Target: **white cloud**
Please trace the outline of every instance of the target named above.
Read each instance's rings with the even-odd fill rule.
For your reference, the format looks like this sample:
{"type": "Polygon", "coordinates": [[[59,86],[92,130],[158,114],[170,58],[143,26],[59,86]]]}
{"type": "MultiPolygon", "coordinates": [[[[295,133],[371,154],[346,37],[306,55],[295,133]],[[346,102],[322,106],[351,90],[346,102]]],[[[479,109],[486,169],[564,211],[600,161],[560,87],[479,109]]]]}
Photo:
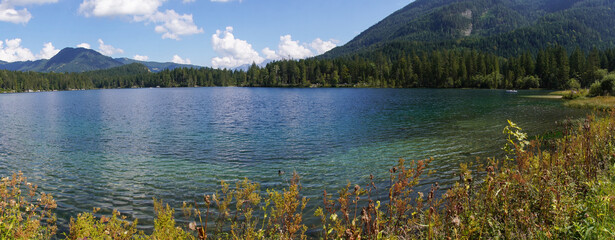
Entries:
{"type": "Polygon", "coordinates": [[[109,56],[116,54],[120,54],[124,52],[124,50],[117,48],[114,47],[110,45],[105,45],[102,39],[98,39],[99,45],[99,52],[104,55],[109,56]]]}
{"type": "Polygon", "coordinates": [[[174,55],[172,61],[173,63],[182,64],[191,64],[191,60],[189,59],[183,59],[179,56],[178,55],[174,55]]]}
{"type": "Polygon", "coordinates": [[[22,61],[35,60],[35,57],[30,50],[21,46],[21,39],[17,38],[11,40],[7,39],[4,42],[0,40],[0,60],[8,62],[22,61]]]}
{"type": "Polygon", "coordinates": [[[183,0],[183,3],[190,3],[195,2],[195,0],[183,0]]]}
{"type": "Polygon", "coordinates": [[[16,38],[14,39],[7,39],[4,41],[0,41],[0,60],[9,62],[22,61],[31,61],[41,59],[49,59],[56,55],[60,50],[56,49],[51,42],[44,43],[43,46],[38,55],[34,55],[30,49],[21,46],[21,38],[16,38]]]}
{"type": "Polygon", "coordinates": [[[138,54],[136,55],[132,58],[138,61],[146,61],[150,58],[147,56],[145,56],[139,55],[138,54]]]}
{"type": "Polygon", "coordinates": [[[190,14],[185,14],[181,15],[173,10],[167,10],[164,12],[156,12],[153,14],[145,16],[135,16],[133,20],[141,22],[141,21],[154,23],[158,25],[154,28],[156,32],[162,34],[163,39],[169,38],[170,39],[180,40],[180,35],[191,35],[201,33],[203,32],[203,29],[196,26],[193,20],[193,16],[190,14]]]}
{"type": "Polygon", "coordinates": [[[24,24],[28,23],[32,16],[30,12],[26,8],[20,9],[15,8],[29,5],[51,3],[55,3],[59,0],[0,0],[0,21],[9,22],[17,24],[24,24]]]}
{"type": "Polygon", "coordinates": [[[332,39],[328,41],[324,41],[319,38],[317,38],[310,44],[311,48],[315,50],[317,54],[322,54],[336,47],[336,45],[338,41],[332,39]]]}
{"type": "MultiPolygon", "coordinates": [[[[161,34],[163,39],[171,39],[180,40],[180,36],[202,33],[203,29],[196,26],[192,14],[179,14],[173,10],[159,11],[158,9],[165,0],[85,0],[80,4],[79,12],[87,17],[102,17],[129,16],[133,21],[148,24],[152,23],[156,25],[154,31],[161,34]]],[[[184,0],[184,3],[190,2],[194,0],[184,0]]]]}
{"type": "Polygon", "coordinates": [[[91,45],[87,43],[82,43],[76,46],[79,48],[91,49],[91,45]]]}
{"type": "Polygon", "coordinates": [[[0,21],[9,22],[17,24],[22,23],[24,24],[28,22],[32,17],[30,13],[25,8],[20,10],[18,10],[11,8],[3,8],[5,7],[0,5],[0,21]]]}
{"type": "Polygon", "coordinates": [[[217,68],[230,68],[240,66],[246,64],[256,63],[259,64],[266,60],[260,56],[247,41],[235,38],[232,27],[227,27],[225,31],[217,30],[215,34],[212,35],[212,42],[213,50],[220,56],[212,58],[212,67],[217,68]]]}
{"type": "Polygon", "coordinates": [[[60,50],[56,49],[51,42],[47,42],[49,43],[45,43],[43,48],[37,56],[38,59],[49,59],[56,55],[60,50]]]}
{"type": "Polygon", "coordinates": [[[267,59],[275,60],[284,59],[302,59],[312,57],[317,54],[321,54],[335,47],[336,47],[337,40],[332,39],[328,41],[324,41],[319,38],[315,39],[309,44],[303,44],[298,41],[293,41],[291,35],[285,35],[280,37],[280,41],[278,45],[278,49],[274,51],[268,47],[262,50],[262,52],[267,59]]]}
{"type": "MultiPolygon", "coordinates": [[[[211,0],[211,2],[227,2],[236,1],[236,0],[211,0]]],[[[242,2],[242,0],[238,0],[240,2],[242,2]]],[[[187,0],[183,0],[185,1],[187,0]]]]}
{"type": "Polygon", "coordinates": [[[299,44],[299,41],[293,41],[291,35],[280,36],[280,42],[278,48],[277,55],[282,58],[299,59],[310,57],[314,55],[311,50],[304,46],[299,44]]]}
{"type": "Polygon", "coordinates": [[[278,59],[278,57],[277,53],[273,50],[272,50],[268,47],[266,47],[266,48],[262,50],[263,54],[264,54],[266,59],[278,59]]]}
{"type": "Polygon", "coordinates": [[[118,16],[125,15],[149,15],[155,13],[165,0],[85,0],[80,4],[79,11],[87,17],[93,16],[98,17],[118,16]]]}

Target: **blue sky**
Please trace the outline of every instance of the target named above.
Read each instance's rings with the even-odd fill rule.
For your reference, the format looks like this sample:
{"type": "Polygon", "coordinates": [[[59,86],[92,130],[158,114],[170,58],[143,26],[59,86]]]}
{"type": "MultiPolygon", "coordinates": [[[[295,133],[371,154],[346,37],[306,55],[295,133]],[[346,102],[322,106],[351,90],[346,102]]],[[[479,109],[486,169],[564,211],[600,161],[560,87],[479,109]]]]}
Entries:
{"type": "Polygon", "coordinates": [[[204,66],[222,67],[233,67],[253,62],[257,63],[271,59],[291,58],[296,59],[317,55],[337,45],[343,45],[355,36],[388,15],[408,4],[412,0],[0,0],[0,60],[9,61],[31,60],[48,58],[64,47],[85,46],[115,58],[120,57],[136,58],[150,61],[188,63],[204,66]]]}

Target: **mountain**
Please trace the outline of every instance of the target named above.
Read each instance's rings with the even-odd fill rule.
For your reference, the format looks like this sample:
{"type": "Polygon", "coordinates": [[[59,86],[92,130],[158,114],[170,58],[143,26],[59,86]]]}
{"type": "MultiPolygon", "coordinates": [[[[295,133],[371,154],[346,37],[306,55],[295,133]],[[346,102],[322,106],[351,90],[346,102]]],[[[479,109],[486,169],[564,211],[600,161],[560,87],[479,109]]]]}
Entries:
{"type": "Polygon", "coordinates": [[[0,69],[6,70],[17,71],[34,71],[41,72],[43,67],[47,62],[48,60],[44,59],[43,60],[31,61],[9,62],[0,62],[0,69]]]}
{"type": "Polygon", "coordinates": [[[145,65],[152,72],[159,72],[166,69],[171,70],[178,68],[203,68],[200,66],[185,64],[180,64],[169,62],[162,63],[158,62],[144,61],[140,61],[132,59],[126,58],[116,58],[115,60],[122,63],[123,64],[128,64],[137,63],[145,65]]]}
{"type": "Polygon", "coordinates": [[[16,71],[54,72],[83,72],[116,67],[125,65],[109,57],[103,55],[93,50],[82,48],[65,48],[49,60],[44,59],[35,61],[24,61],[18,62],[0,63],[0,69],[16,71]]]}
{"type": "Polygon", "coordinates": [[[145,66],[152,72],[158,72],[167,69],[171,70],[177,68],[202,68],[199,66],[194,65],[178,64],[169,62],[165,63],[139,61],[126,58],[119,58],[115,59],[105,56],[94,50],[82,48],[65,48],[49,60],[45,59],[34,61],[6,62],[0,60],[0,70],[23,71],[46,72],[84,72],[107,69],[138,63],[140,65],[145,66]]]}
{"type": "Polygon", "coordinates": [[[110,57],[105,56],[94,50],[82,48],[64,48],[44,65],[42,72],[83,72],[116,67],[124,65],[110,57]]]}
{"type": "Polygon", "coordinates": [[[615,1],[609,0],[417,0],[395,12],[363,32],[345,45],[335,48],[323,55],[324,58],[333,58],[357,53],[382,52],[386,53],[392,49],[410,50],[426,50],[468,48],[493,52],[500,55],[514,55],[527,51],[533,51],[552,45],[558,44],[570,49],[577,47],[588,50],[594,47],[606,48],[615,46],[615,1]]]}

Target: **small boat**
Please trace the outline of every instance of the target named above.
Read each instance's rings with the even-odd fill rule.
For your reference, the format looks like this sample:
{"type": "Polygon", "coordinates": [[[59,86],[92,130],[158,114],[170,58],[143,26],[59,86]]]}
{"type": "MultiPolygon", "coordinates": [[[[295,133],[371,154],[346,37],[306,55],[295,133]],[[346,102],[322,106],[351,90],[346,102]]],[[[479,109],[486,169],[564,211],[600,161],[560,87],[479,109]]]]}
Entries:
{"type": "Polygon", "coordinates": [[[515,90],[506,90],[506,93],[516,93],[519,91],[515,90]]]}

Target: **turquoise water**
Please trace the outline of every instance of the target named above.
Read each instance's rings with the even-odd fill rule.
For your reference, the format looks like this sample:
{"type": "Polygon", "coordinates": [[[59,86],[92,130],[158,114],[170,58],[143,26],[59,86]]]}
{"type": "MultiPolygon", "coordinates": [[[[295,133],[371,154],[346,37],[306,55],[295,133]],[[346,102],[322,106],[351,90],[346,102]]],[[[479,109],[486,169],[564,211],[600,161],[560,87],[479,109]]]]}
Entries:
{"type": "Polygon", "coordinates": [[[400,158],[412,159],[435,158],[430,168],[438,172],[425,181],[425,185],[437,181],[446,186],[456,179],[455,172],[461,162],[500,155],[504,137],[501,132],[508,118],[517,123],[532,135],[555,129],[557,121],[585,116],[587,112],[563,107],[560,100],[524,98],[523,95],[545,94],[544,92],[524,91],[514,94],[493,90],[375,89],[286,89],[264,88],[176,88],[172,89],[130,89],[8,94],[0,94],[0,176],[20,170],[43,190],[52,194],[58,202],[59,223],[65,231],[69,217],[96,207],[108,210],[117,209],[140,222],[146,229],[152,225],[152,198],[156,197],[178,208],[183,201],[192,201],[214,191],[220,180],[234,181],[245,177],[261,183],[264,188],[282,188],[294,170],[302,176],[303,193],[312,199],[307,209],[314,209],[324,189],[335,192],[349,181],[365,182],[370,173],[379,176],[386,176],[388,169],[400,158]]]}

